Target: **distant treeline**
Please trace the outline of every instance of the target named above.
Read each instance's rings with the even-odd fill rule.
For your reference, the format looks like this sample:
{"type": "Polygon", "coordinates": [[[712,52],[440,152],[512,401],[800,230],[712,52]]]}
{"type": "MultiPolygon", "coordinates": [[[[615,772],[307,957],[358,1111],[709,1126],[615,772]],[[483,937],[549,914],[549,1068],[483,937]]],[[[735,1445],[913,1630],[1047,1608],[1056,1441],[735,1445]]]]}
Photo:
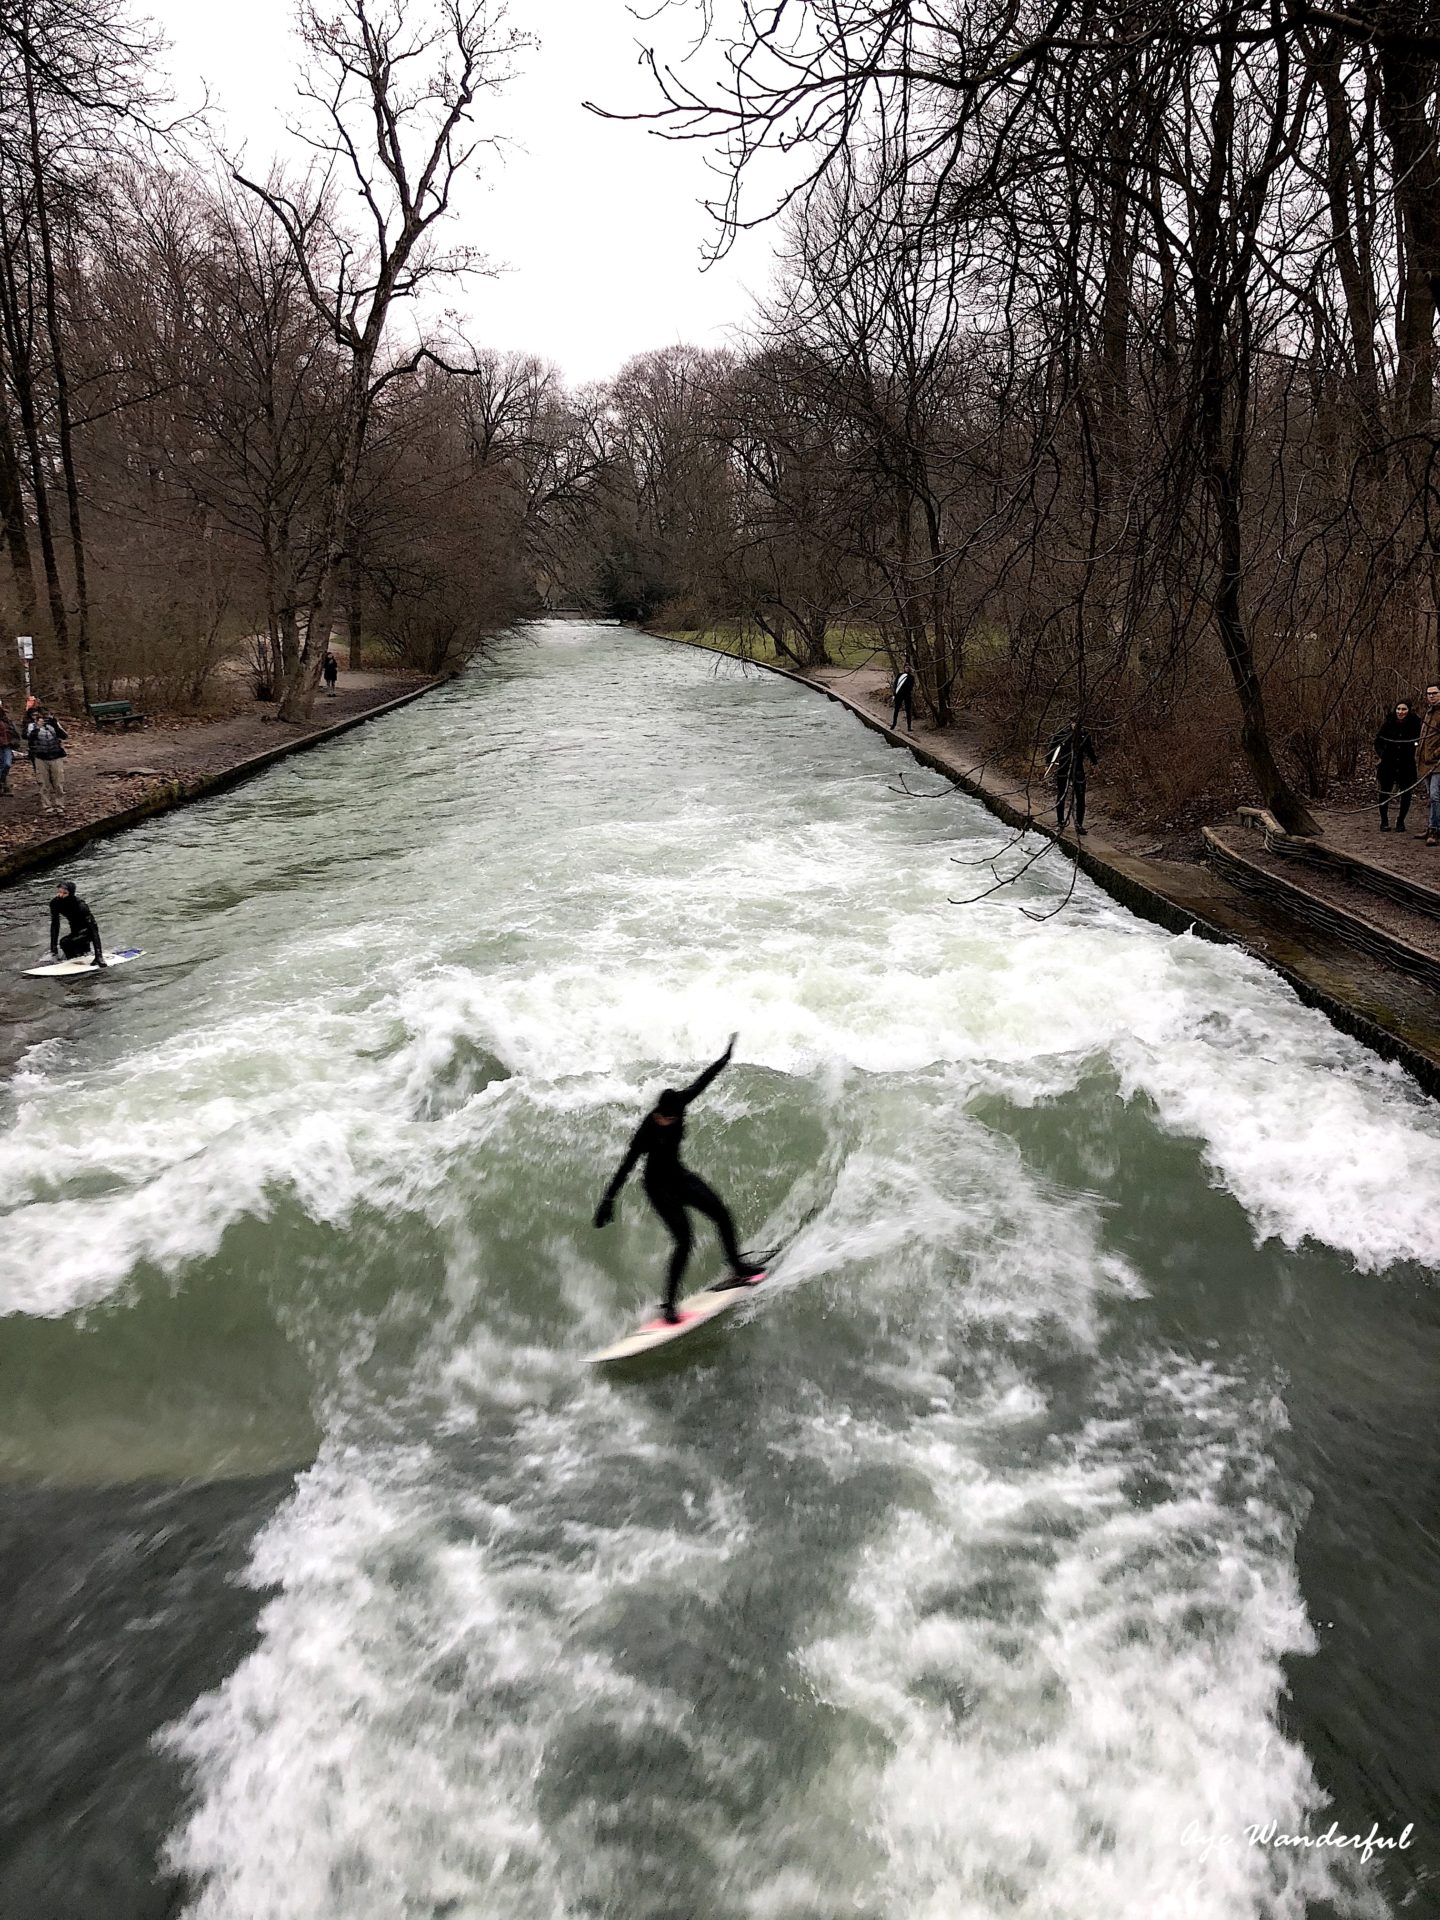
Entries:
{"type": "Polygon", "coordinates": [[[631,369],[615,391],[632,422],[636,502],[630,597],[648,605],[665,595],[749,620],[799,660],[818,660],[837,621],[861,622],[914,667],[936,717],[978,699],[1018,736],[1079,708],[1153,787],[1193,791],[1241,755],[1255,789],[1294,827],[1309,824],[1297,788],[1317,798],[1360,766],[1382,708],[1436,676],[1440,482],[1434,359],[1440,280],[1440,26],[1425,0],[1335,9],[1256,1],[1136,7],[1131,0],[801,0],[785,10],[682,2],[683,28],[725,43],[724,85],[706,94],[703,59],[655,68],[659,131],[712,144],[734,184],[721,225],[757,215],[755,158],[781,146],[802,174],[783,216],[788,280],[750,351],[738,361],[673,354],[631,369]]]}
{"type": "Polygon", "coordinates": [[[439,282],[477,264],[469,249],[441,250],[435,231],[474,152],[473,106],[523,44],[495,6],[375,6],[356,0],[299,11],[306,56],[295,96],[313,131],[308,172],[247,174],[211,146],[204,120],[180,121],[163,96],[158,47],[115,0],[7,0],[0,21],[0,610],[6,632],[0,678],[14,686],[16,632],[33,634],[40,689],[73,712],[123,683],[154,705],[180,707],[205,701],[219,661],[249,652],[256,689],[305,713],[332,633],[355,666],[362,655],[438,672],[463,660],[491,631],[537,605],[585,484],[586,439],[552,373],[532,360],[481,353],[445,324],[427,327],[439,282]]]}
{"type": "Polygon", "coordinates": [[[319,161],[301,178],[194,160],[195,130],[167,124],[148,45],[113,0],[20,0],[0,13],[0,453],[4,618],[36,633],[41,672],[72,700],[140,680],[172,702],[201,700],[219,652],[257,635],[256,675],[303,711],[332,629],[401,662],[442,670],[515,615],[561,600],[686,627],[728,621],[799,664],[822,663],[841,630],[916,671],[924,705],[939,721],[976,708],[1017,744],[1081,712],[1110,764],[1165,805],[1245,780],[1293,827],[1310,825],[1304,802],[1360,771],[1381,709],[1436,675],[1440,480],[1434,348],[1440,281],[1440,40],[1419,0],[1338,13],[1242,0],[1223,6],[802,0],[794,9],[690,8],[712,40],[732,21],[725,92],[682,91],[656,61],[658,130],[717,144],[740,190],[754,156],[783,141],[805,170],[779,218],[781,283],[742,348],[647,353],[607,383],[568,391],[551,367],[421,326],[439,278],[480,264],[435,239],[455,178],[473,159],[472,111],[522,45],[498,6],[350,0],[300,12],[319,161]]]}

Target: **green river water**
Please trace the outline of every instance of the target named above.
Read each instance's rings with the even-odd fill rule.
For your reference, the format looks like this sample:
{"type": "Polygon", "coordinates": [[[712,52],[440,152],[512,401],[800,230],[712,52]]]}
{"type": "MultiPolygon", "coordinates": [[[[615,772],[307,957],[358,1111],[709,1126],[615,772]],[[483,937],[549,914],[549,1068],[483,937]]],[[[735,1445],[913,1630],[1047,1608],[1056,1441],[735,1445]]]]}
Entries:
{"type": "MultiPolygon", "coordinates": [[[[610,627],[539,625],[448,688],[237,790],[90,849],[73,868],[109,939],[147,949],[125,972],[68,987],[16,978],[43,945],[48,878],[0,896],[4,1010],[14,1033],[0,1116],[0,1908],[8,1920],[1211,1920],[1440,1913],[1440,1765],[1433,1700],[1440,1573],[1440,1113],[1401,1074],[1338,1033],[1255,960],[1139,922],[1083,880],[1060,914],[1068,873],[1053,854],[993,899],[964,907],[1012,836],[926,773],[893,792],[901,757],[837,708],[788,683],[610,627]],[[603,1235],[589,1215],[649,1095],[709,1061],[736,1028],[736,1063],[691,1114],[686,1157],[730,1198],[747,1245],[788,1244],[763,1294],[647,1367],[605,1377],[581,1360],[656,1301],[665,1245],[635,1183],[603,1235]],[[1373,1858],[1280,1842],[1330,1830],[1408,1839],[1373,1858]]],[[[702,1225],[693,1282],[719,1265],[702,1225]]]]}

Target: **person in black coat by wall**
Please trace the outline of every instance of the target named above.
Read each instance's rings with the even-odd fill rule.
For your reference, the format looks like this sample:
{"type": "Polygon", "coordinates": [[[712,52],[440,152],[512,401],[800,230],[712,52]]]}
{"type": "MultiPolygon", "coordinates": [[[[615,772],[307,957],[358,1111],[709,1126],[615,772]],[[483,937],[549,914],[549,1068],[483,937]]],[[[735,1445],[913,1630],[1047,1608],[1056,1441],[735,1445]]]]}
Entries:
{"type": "Polygon", "coordinates": [[[1389,810],[1392,798],[1399,797],[1395,831],[1403,833],[1413,791],[1417,782],[1416,745],[1421,729],[1421,718],[1403,699],[1393,707],[1382,722],[1375,738],[1381,831],[1390,831],[1389,810]]]}

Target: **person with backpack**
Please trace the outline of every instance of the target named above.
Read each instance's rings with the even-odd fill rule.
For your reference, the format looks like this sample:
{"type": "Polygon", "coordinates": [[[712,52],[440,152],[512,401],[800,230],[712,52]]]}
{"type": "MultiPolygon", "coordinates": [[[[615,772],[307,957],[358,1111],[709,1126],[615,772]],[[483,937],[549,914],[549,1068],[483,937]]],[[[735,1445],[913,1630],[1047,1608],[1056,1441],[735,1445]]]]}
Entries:
{"type": "Polygon", "coordinates": [[[26,727],[30,763],[38,784],[42,813],[64,816],[65,811],[64,742],[68,737],[66,730],[50,711],[37,703],[31,711],[26,727]]]}

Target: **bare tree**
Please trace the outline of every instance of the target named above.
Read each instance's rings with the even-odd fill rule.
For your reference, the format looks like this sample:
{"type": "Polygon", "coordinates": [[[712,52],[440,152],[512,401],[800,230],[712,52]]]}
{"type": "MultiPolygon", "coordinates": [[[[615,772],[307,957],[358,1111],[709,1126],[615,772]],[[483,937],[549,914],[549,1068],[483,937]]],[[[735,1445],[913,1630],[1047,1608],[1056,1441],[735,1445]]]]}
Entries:
{"type": "Polygon", "coordinates": [[[304,641],[281,703],[281,718],[294,721],[308,717],[328,645],[353,529],[355,496],[371,417],[385,386],[435,355],[424,343],[393,355],[387,351],[392,310],[438,278],[476,269],[482,261],[469,247],[441,252],[431,244],[432,232],[448,211],[457,184],[487,141],[469,130],[476,99],[505,83],[514,54],[529,43],[494,0],[439,0],[425,8],[372,0],[344,0],[334,13],[306,4],[299,19],[310,63],[300,92],[315,111],[315,125],[304,137],[319,159],[304,191],[291,191],[236,170],[236,178],[269,206],[286,234],[309,297],[346,362],[338,441],[330,482],[323,551],[309,600],[304,641]],[[351,232],[336,212],[341,179],[363,214],[363,238],[351,232]]]}
{"type": "MultiPolygon", "coordinates": [[[[66,696],[72,706],[90,697],[92,626],[82,492],[76,448],[64,282],[74,291],[77,277],[66,273],[62,254],[74,252],[84,220],[101,216],[100,160],[113,165],[117,137],[131,124],[153,127],[160,98],[149,69],[159,42],[115,0],[80,5],[74,0],[15,0],[0,14],[0,308],[8,379],[18,412],[42,557],[51,635],[66,696]],[[56,477],[63,495],[71,577],[64,581],[49,496],[56,477]]],[[[0,450],[0,467],[7,468],[9,546],[18,581],[23,575],[23,520],[15,490],[20,468],[0,450]]],[[[0,438],[15,447],[9,426],[0,438]]]]}
{"type": "MultiPolygon", "coordinates": [[[[1168,602],[1167,658],[1187,655],[1202,627],[1215,636],[1239,712],[1239,740],[1261,795],[1292,831],[1315,829],[1272,745],[1265,681],[1278,674],[1301,697],[1305,545],[1365,551],[1383,604],[1415,570],[1416,529],[1435,465],[1433,338],[1440,264],[1439,37],[1429,9],[1411,2],[1344,13],[1285,0],[1219,0],[1196,13],[1070,0],[1043,9],[1026,0],[970,8],[954,0],[797,0],[779,7],[698,3],[703,37],[720,44],[724,75],[713,88],[648,52],[662,100],[646,118],[666,137],[707,142],[723,155],[717,247],[778,203],[751,212],[741,194],[766,152],[791,156],[779,205],[815,209],[842,184],[878,216],[896,193],[906,200],[904,231],[882,218],[862,269],[871,289],[899,269],[918,223],[955,239],[954,279],[965,284],[966,322],[1000,340],[1011,403],[1027,395],[1032,580],[1053,633],[1068,603],[1068,678],[1080,702],[1092,697],[1095,663],[1113,680],[1168,602]],[[1378,475],[1389,435],[1408,466],[1407,495],[1382,541],[1368,539],[1351,499],[1315,513],[1303,540],[1292,494],[1299,417],[1271,372],[1309,347],[1312,380],[1334,384],[1344,371],[1319,372],[1332,285],[1348,305],[1355,388],[1370,424],[1356,459],[1378,475]],[[1389,225],[1398,262],[1393,390],[1375,365],[1377,236],[1389,225]],[[1274,528],[1283,527],[1284,572],[1270,571],[1274,528]],[[1028,296],[1042,281],[1054,295],[1047,315],[1028,296]],[[1378,162],[1377,121],[1389,146],[1388,183],[1378,162]]],[[[1368,615],[1353,598],[1325,658],[1353,657],[1368,615]]],[[[944,538],[931,544],[934,579],[946,578],[944,538]]],[[[934,645],[944,609],[926,608],[923,631],[934,645]]],[[[997,553],[992,586],[1013,594],[997,553]]]]}

